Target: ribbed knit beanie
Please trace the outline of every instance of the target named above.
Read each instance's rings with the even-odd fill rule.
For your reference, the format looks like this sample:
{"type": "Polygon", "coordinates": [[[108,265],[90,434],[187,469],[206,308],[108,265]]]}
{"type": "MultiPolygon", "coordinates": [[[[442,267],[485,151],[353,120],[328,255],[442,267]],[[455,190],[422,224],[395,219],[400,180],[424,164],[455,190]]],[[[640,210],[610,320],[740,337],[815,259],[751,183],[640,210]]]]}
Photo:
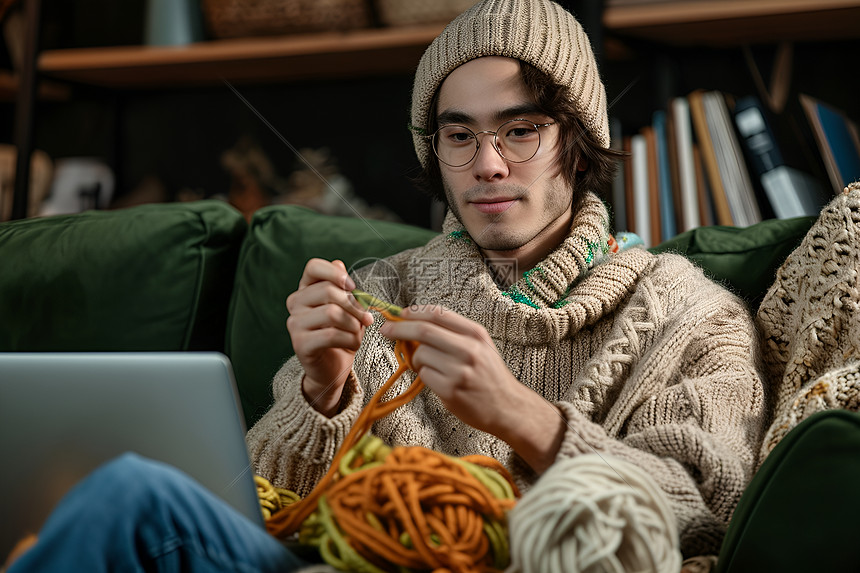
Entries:
{"type": "MultiPolygon", "coordinates": [[[[608,148],[610,144],[605,90],[589,40],[580,24],[573,15],[551,0],[482,0],[453,20],[431,44],[421,58],[415,76],[412,95],[411,122],[413,127],[426,129],[434,95],[446,77],[458,66],[482,56],[503,56],[521,60],[548,74],[559,83],[570,87],[569,95],[584,125],[604,147],[608,148]]],[[[430,144],[427,138],[413,132],[414,145],[420,162],[425,168],[431,155],[430,144]]]]}

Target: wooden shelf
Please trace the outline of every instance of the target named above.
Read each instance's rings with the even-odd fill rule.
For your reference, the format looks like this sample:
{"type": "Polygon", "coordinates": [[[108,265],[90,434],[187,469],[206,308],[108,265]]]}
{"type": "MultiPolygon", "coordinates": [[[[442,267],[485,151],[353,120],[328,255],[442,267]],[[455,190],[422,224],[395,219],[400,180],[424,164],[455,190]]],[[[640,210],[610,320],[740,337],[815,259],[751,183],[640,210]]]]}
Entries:
{"type": "MultiPolygon", "coordinates": [[[[67,84],[53,81],[44,80],[39,82],[37,90],[37,99],[45,101],[65,101],[71,98],[71,89],[67,84]]],[[[15,102],[17,98],[19,83],[19,78],[13,73],[7,70],[0,70],[0,102],[15,102]]]]}
{"type": "MultiPolygon", "coordinates": [[[[210,41],[178,47],[126,46],[120,47],[54,50],[41,53],[38,63],[39,72],[51,78],[110,88],[142,89],[219,84],[224,80],[239,83],[287,82],[314,79],[335,79],[412,73],[426,47],[443,28],[443,24],[288,36],[210,41]]],[[[860,37],[860,0],[616,0],[610,1],[604,15],[609,48],[617,45],[611,36],[640,38],[671,45],[699,45],[722,46],[781,41],[830,40],[860,37]]],[[[608,57],[621,53],[624,49],[608,49],[608,57]]]]}
{"type": "Polygon", "coordinates": [[[628,0],[610,1],[604,13],[604,24],[608,33],[646,39],[665,44],[691,46],[698,45],[722,47],[742,44],[771,43],[785,40],[800,41],[850,39],[860,38],[860,1],[856,0],[628,0]]]}
{"type": "Polygon", "coordinates": [[[112,88],[155,88],[220,84],[224,79],[238,83],[288,81],[325,78],[338,79],[397,73],[412,73],[427,46],[443,28],[442,24],[433,25],[276,37],[232,39],[204,42],[178,47],[127,46],[119,47],[54,50],[42,52],[37,66],[41,73],[54,78],[112,88]]]}

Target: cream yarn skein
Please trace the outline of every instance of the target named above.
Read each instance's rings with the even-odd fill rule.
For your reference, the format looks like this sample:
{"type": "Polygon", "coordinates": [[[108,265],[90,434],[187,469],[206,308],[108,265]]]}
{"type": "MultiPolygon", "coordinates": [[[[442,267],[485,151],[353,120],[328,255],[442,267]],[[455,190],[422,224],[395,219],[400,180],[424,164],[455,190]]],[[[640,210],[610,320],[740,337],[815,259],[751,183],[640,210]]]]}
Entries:
{"type": "Polygon", "coordinates": [[[676,523],[667,498],[650,476],[637,467],[623,460],[590,454],[561,460],[555,463],[522,498],[508,516],[511,551],[511,564],[506,573],[679,572],[682,564],[676,523]]]}

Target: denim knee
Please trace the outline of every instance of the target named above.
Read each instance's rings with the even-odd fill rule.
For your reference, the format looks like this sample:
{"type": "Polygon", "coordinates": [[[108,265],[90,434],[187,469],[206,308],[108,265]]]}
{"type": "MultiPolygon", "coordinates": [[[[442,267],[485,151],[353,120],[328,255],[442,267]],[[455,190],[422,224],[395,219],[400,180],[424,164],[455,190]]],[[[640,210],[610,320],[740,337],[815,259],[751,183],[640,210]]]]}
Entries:
{"type": "Polygon", "coordinates": [[[177,481],[191,481],[189,477],[167,464],[146,458],[136,453],[130,452],[121,455],[99,467],[90,477],[91,492],[111,505],[113,511],[119,513],[133,512],[134,508],[144,508],[149,510],[161,500],[165,492],[175,488],[177,481]]]}

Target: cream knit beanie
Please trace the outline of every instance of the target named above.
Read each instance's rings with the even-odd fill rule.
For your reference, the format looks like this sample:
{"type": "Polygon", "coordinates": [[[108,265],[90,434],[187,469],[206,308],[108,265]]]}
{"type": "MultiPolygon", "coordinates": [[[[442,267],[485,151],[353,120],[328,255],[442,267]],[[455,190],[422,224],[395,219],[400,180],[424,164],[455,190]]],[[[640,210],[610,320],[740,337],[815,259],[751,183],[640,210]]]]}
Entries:
{"type": "MultiPolygon", "coordinates": [[[[584,125],[604,147],[608,148],[610,144],[605,91],[588,37],[575,17],[551,0],[482,0],[453,20],[431,44],[421,58],[415,76],[412,96],[411,125],[426,130],[432,98],[442,82],[456,67],[481,56],[505,56],[529,63],[570,88],[570,97],[584,125]]],[[[412,133],[415,149],[422,166],[426,166],[431,154],[429,141],[418,133],[412,133]]]]}

